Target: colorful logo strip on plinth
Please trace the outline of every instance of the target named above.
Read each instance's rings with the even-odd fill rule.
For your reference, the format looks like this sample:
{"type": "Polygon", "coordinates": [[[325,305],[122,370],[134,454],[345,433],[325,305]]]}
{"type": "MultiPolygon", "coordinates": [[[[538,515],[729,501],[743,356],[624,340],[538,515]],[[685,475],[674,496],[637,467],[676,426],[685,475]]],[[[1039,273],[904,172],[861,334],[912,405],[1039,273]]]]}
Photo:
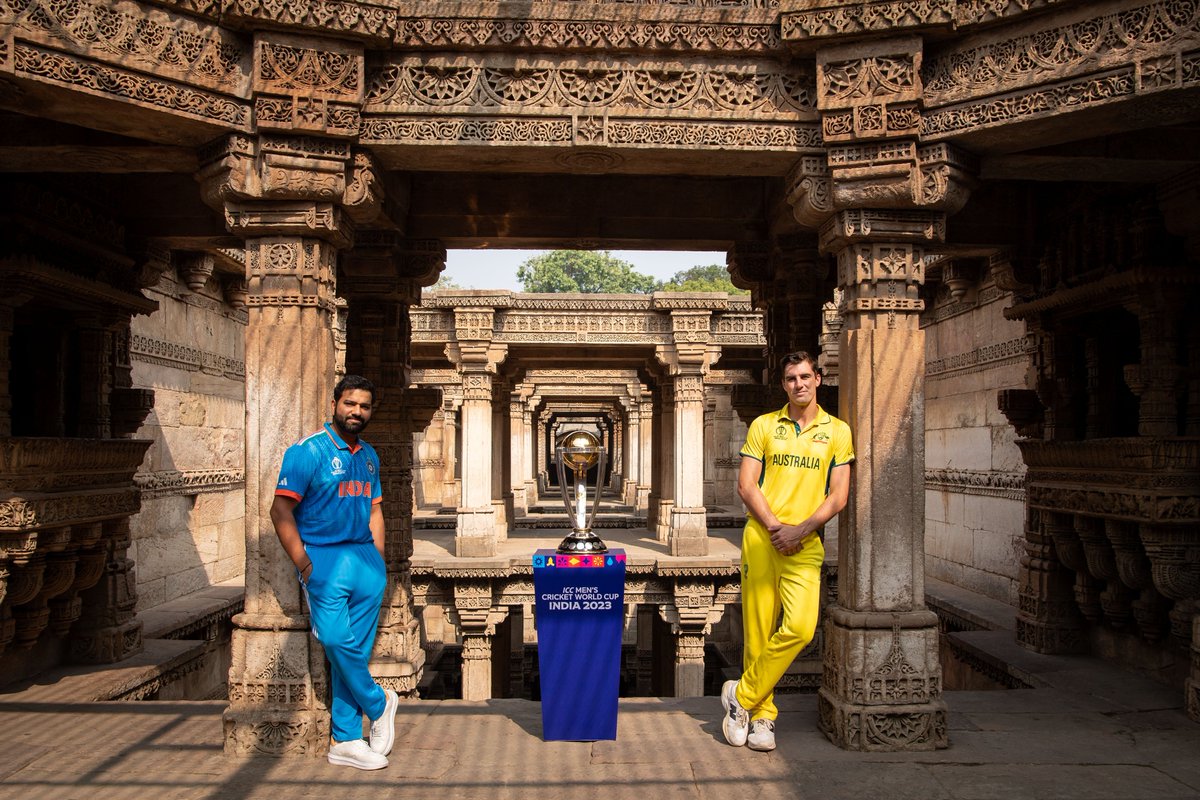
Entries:
{"type": "Polygon", "coordinates": [[[547,555],[537,554],[533,555],[533,567],[538,569],[543,568],[593,568],[612,567],[619,563],[624,564],[627,560],[624,552],[592,555],[550,554],[547,555]]]}

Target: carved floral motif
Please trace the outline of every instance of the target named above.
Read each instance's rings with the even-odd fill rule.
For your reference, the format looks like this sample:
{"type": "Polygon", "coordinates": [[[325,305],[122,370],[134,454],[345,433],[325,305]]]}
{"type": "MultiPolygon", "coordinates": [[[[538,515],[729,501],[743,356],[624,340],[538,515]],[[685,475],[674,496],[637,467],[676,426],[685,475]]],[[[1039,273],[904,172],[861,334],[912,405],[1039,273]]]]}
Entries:
{"type": "Polygon", "coordinates": [[[520,61],[511,65],[490,63],[482,59],[443,61],[410,58],[373,70],[366,108],[373,113],[401,110],[423,111],[458,106],[477,108],[550,108],[675,109],[693,105],[716,112],[754,112],[758,114],[810,114],[815,110],[804,74],[786,70],[774,62],[720,65],[695,62],[686,64],[654,62],[627,64],[623,62],[520,61]]]}

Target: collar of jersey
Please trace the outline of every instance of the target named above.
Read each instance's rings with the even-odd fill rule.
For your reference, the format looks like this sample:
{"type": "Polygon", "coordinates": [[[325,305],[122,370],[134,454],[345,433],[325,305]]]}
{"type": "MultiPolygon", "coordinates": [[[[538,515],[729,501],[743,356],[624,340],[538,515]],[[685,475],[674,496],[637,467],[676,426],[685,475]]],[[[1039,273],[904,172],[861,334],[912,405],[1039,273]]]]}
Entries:
{"type": "Polygon", "coordinates": [[[352,447],[339,437],[333,428],[331,422],[325,422],[324,427],[326,432],[333,441],[338,449],[346,450],[355,455],[361,447],[361,443],[357,443],[352,447]]]}
{"type": "MultiPolygon", "coordinates": [[[[804,431],[816,426],[830,423],[831,419],[830,415],[818,404],[817,409],[817,413],[812,423],[806,428],[799,431],[799,433],[803,433],[804,431]]],[[[798,428],[799,424],[788,415],[788,404],[785,404],[778,414],[778,421],[786,421],[792,424],[798,428]]]]}

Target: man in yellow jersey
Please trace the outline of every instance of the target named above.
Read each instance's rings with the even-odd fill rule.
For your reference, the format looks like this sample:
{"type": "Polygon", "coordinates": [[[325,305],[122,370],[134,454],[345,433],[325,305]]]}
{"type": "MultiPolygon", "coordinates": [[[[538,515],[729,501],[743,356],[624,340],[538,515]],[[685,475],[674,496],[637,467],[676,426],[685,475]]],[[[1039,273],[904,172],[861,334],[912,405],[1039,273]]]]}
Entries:
{"type": "Polygon", "coordinates": [[[814,637],[819,607],[820,572],[824,558],[823,525],[844,507],[848,498],[853,447],[850,428],[816,403],[816,390],[822,381],[812,356],[802,351],[785,356],[781,361],[782,385],[789,401],[781,410],[760,416],[749,426],[738,477],[738,492],[749,513],[742,538],[741,581],[744,638],[742,678],[728,681],[722,686],[723,732],[729,744],[765,751],[775,749],[774,722],[779,712],[773,702],[774,687],[798,654],[814,637]]]}

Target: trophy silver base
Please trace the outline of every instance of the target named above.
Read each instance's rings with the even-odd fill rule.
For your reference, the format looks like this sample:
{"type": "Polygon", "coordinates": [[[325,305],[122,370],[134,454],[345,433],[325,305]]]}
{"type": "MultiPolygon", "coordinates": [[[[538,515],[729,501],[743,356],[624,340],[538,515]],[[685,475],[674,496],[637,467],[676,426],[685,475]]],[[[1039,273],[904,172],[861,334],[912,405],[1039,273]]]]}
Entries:
{"type": "Polygon", "coordinates": [[[557,554],[600,554],[608,552],[608,548],[600,538],[590,531],[576,531],[563,539],[556,550],[557,554]]]}

